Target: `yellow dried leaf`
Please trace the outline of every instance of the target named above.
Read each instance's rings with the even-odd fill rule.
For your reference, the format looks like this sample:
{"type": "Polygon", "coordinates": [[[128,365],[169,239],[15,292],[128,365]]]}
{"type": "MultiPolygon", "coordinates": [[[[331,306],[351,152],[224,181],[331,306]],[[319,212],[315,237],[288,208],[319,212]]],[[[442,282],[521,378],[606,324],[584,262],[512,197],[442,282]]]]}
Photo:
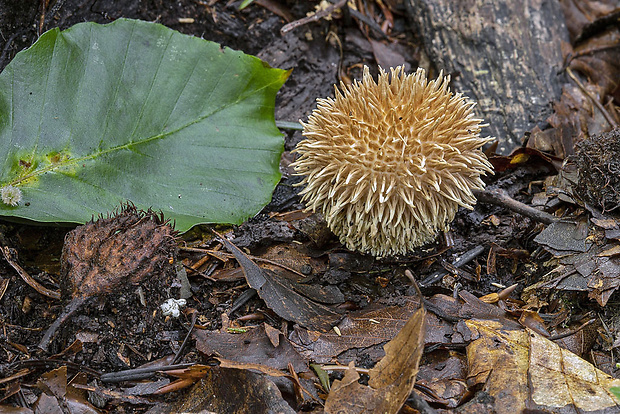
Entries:
{"type": "Polygon", "coordinates": [[[615,412],[620,409],[620,403],[609,390],[612,386],[620,386],[620,380],[613,378],[584,360],[530,329],[520,330],[508,330],[501,323],[494,321],[468,320],[466,325],[478,335],[478,339],[472,342],[467,349],[469,368],[469,381],[474,384],[482,384],[484,391],[495,397],[495,411],[499,414],[509,414],[521,412],[525,410],[545,410],[558,413],[560,408],[572,406],[576,412],[591,412],[599,410],[603,412],[615,412]]]}

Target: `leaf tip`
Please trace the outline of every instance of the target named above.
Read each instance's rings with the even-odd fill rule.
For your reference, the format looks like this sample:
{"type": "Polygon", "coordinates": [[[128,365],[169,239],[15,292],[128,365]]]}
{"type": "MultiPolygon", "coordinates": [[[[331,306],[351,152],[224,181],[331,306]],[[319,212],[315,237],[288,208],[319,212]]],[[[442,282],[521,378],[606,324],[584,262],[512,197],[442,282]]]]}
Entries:
{"type": "Polygon", "coordinates": [[[282,76],[282,83],[286,82],[286,81],[291,74],[293,70],[293,68],[286,70],[283,71],[282,76]]]}

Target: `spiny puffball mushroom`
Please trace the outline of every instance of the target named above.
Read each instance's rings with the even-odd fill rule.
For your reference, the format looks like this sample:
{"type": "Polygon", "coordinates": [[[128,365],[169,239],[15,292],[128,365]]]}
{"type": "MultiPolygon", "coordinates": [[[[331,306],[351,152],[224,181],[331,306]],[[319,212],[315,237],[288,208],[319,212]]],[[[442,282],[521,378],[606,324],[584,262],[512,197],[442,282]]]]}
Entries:
{"type": "Polygon", "coordinates": [[[335,98],[317,99],[317,107],[303,125],[304,138],[294,151],[300,155],[293,165],[297,175],[305,176],[299,185],[306,185],[300,193],[309,210],[323,214],[328,226],[347,248],[380,256],[404,254],[433,240],[438,231],[447,230],[460,205],[471,210],[476,201],[471,189],[484,189],[481,176],[494,171],[480,148],[494,138],[479,137],[483,121],[472,114],[475,103],[459,94],[452,94],[448,86],[449,78],[441,75],[435,80],[427,81],[424,69],[419,69],[413,74],[406,74],[403,67],[391,68],[391,75],[381,68],[377,83],[370,74],[368,67],[364,67],[363,79],[348,86],[341,83],[342,92],[336,88],[335,98]]]}

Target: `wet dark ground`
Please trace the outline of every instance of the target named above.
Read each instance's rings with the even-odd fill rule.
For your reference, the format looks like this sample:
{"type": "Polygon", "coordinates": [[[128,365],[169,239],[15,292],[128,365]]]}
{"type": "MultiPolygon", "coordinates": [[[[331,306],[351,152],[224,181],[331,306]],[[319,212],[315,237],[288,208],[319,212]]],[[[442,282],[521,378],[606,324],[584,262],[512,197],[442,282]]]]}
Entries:
{"type": "MultiPolygon", "coordinates": [[[[362,63],[376,68],[376,60],[371,46],[358,27],[345,16],[335,23],[324,21],[308,24],[282,36],[279,31],[285,23],[284,19],[261,7],[254,6],[241,11],[221,0],[209,7],[207,2],[185,0],[172,2],[164,1],[142,1],[68,0],[49,5],[42,31],[56,27],[64,29],[83,21],[107,23],[121,17],[134,18],[158,22],[181,32],[201,37],[247,53],[256,55],[275,67],[294,70],[279,93],[276,104],[276,120],[288,121],[304,120],[315,105],[315,98],[333,95],[333,85],[339,82],[339,68],[343,68],[340,76],[359,77],[362,63]],[[180,18],[193,18],[194,23],[179,23],[180,18]],[[329,32],[338,36],[339,42],[327,39],[329,32]]],[[[301,133],[288,131],[286,137],[285,152],[282,163],[283,179],[274,194],[274,199],[264,212],[237,230],[237,240],[245,240],[245,247],[257,248],[278,241],[288,242],[300,234],[282,230],[281,226],[268,219],[268,212],[282,212],[303,207],[296,196],[298,189],[292,185],[298,179],[289,176],[288,162],[293,158],[288,153],[301,138],[301,133]]],[[[21,260],[38,270],[42,269],[57,274],[62,240],[67,228],[18,226],[7,222],[4,233],[10,244],[18,248],[21,260]]],[[[41,16],[40,1],[4,2],[2,9],[4,17],[0,23],[0,32],[4,42],[1,66],[2,69],[18,51],[30,45],[36,40],[41,16]]],[[[480,226],[481,221],[493,208],[481,207],[482,211],[459,215],[453,226],[457,238],[456,243],[460,252],[492,236],[497,242],[513,238],[512,227],[507,223],[506,234],[489,235],[489,231],[501,232],[502,226],[496,230],[480,226]]],[[[403,39],[397,46],[407,65],[414,68],[418,65],[419,47],[415,47],[415,37],[404,16],[396,16],[395,30],[401,30],[403,39]]],[[[295,17],[300,18],[313,9],[315,2],[298,1],[286,3],[295,17]]],[[[520,176],[506,178],[516,182],[514,192],[531,177],[520,176]]],[[[526,219],[520,226],[526,232],[530,223],[526,219]]]]}
{"type": "MultiPolygon", "coordinates": [[[[377,54],[356,23],[346,16],[336,21],[322,21],[308,24],[281,36],[280,28],[287,22],[267,9],[254,5],[241,12],[225,1],[164,1],[59,0],[49,5],[41,31],[57,27],[64,29],[83,21],[106,23],[122,17],[158,22],[183,33],[194,35],[259,57],[275,67],[294,70],[279,93],[276,104],[276,120],[287,121],[304,120],[315,105],[315,98],[333,95],[333,85],[344,76],[359,78],[362,63],[376,68],[377,54]],[[180,18],[192,18],[194,23],[179,23],[180,18]]],[[[481,205],[472,212],[460,212],[452,226],[454,246],[449,252],[436,255],[446,249],[442,240],[402,260],[377,262],[372,259],[344,251],[332,236],[312,253],[327,263],[329,254],[341,253],[351,268],[323,275],[320,282],[339,285],[346,298],[358,308],[381,298],[397,297],[409,293],[410,285],[403,276],[404,266],[411,266],[421,278],[438,269],[440,258],[448,259],[477,245],[497,244],[505,248],[523,249],[532,252],[537,249],[532,240],[539,228],[533,221],[510,214],[499,208],[481,205]],[[376,283],[378,275],[390,281],[388,288],[376,283]],[[494,224],[482,221],[494,213],[500,221],[494,224]]],[[[129,368],[176,352],[186,330],[178,320],[144,319],[144,312],[133,293],[119,292],[103,302],[93,302],[65,331],[52,351],[60,352],[67,343],[61,338],[70,338],[79,330],[102,332],[98,342],[86,343],[85,350],[72,357],[74,362],[104,372],[129,368]]],[[[301,138],[300,132],[284,131],[286,143],[281,168],[284,177],[275,192],[272,203],[260,214],[235,230],[235,243],[258,256],[272,244],[309,240],[307,235],[273,218],[273,213],[282,213],[302,208],[288,165],[293,159],[289,152],[301,138]]],[[[70,228],[33,226],[0,221],[1,244],[16,248],[21,264],[44,284],[56,285],[63,237],[70,228]]],[[[60,310],[60,306],[35,293],[17,277],[7,263],[1,262],[0,273],[12,280],[0,309],[6,321],[19,328],[11,333],[11,342],[27,346],[33,353],[42,332],[33,329],[47,327],[60,310]],[[24,309],[26,297],[30,308],[24,309]]],[[[0,43],[2,47],[0,70],[22,49],[28,47],[36,40],[41,19],[41,1],[28,0],[16,2],[0,0],[0,43]]],[[[221,315],[244,289],[245,284],[239,281],[214,283],[207,280],[192,278],[191,285],[193,296],[189,303],[201,314],[200,324],[207,329],[217,329],[221,324],[221,315]],[[207,293],[213,289],[220,291],[221,302],[212,304],[207,293]]],[[[492,283],[513,284],[517,274],[524,285],[542,269],[521,264],[515,267],[513,259],[498,257],[495,274],[464,287],[478,296],[488,293],[492,283]]],[[[550,169],[533,165],[513,172],[498,174],[487,181],[497,184],[522,201],[530,201],[532,192],[541,188],[528,189],[528,184],[550,173],[550,169]]],[[[409,67],[418,67],[421,57],[414,33],[403,15],[395,17],[394,32],[400,32],[400,40],[393,48],[409,67]]],[[[295,20],[304,17],[318,2],[288,0],[287,5],[295,20]]],[[[169,294],[164,289],[153,289],[148,293],[150,315],[169,294]]],[[[210,232],[196,229],[182,237],[188,243],[211,239],[210,232]]],[[[465,270],[473,275],[486,260],[484,256],[465,270]]],[[[191,346],[185,360],[200,359],[191,346]]],[[[245,309],[249,313],[261,304],[255,300],[245,309]]],[[[440,286],[424,291],[429,294],[447,290],[440,286]]]]}

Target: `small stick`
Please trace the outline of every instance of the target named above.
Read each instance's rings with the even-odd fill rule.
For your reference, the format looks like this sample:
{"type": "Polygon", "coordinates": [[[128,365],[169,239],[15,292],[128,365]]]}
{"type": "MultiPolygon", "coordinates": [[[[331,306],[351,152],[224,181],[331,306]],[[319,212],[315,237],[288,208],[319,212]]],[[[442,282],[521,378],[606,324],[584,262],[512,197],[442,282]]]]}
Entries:
{"type": "Polygon", "coordinates": [[[101,375],[101,381],[105,383],[109,383],[127,381],[135,381],[149,378],[156,373],[188,368],[194,365],[193,363],[188,363],[186,364],[181,364],[158,367],[157,366],[141,368],[132,369],[116,372],[108,373],[101,375]]]}
{"type": "Polygon", "coordinates": [[[276,120],[275,122],[277,127],[281,129],[298,130],[303,130],[303,125],[299,122],[293,122],[276,120]]]}
{"type": "Polygon", "coordinates": [[[606,109],[602,105],[599,100],[594,97],[591,92],[586,89],[585,87],[574,74],[570,68],[565,69],[572,80],[573,80],[582,91],[584,93],[589,97],[592,102],[599,110],[605,118],[606,120],[612,128],[616,128],[618,126],[606,109]]]}
{"type": "Polygon", "coordinates": [[[0,57],[0,71],[4,66],[4,62],[5,60],[12,43],[17,37],[23,35],[27,30],[28,29],[23,29],[13,34],[8,40],[5,44],[1,54],[0,57]]]}
{"type": "MultiPolygon", "coordinates": [[[[324,365],[320,367],[326,371],[346,371],[350,368],[349,367],[345,365],[324,365]]],[[[353,367],[356,371],[356,372],[368,375],[370,371],[370,369],[359,368],[357,367],[353,367]]]]}
{"type": "Polygon", "coordinates": [[[182,352],[186,346],[190,338],[195,326],[197,319],[198,315],[198,311],[194,311],[193,310],[192,315],[191,325],[185,338],[182,344],[177,352],[173,361],[172,360],[172,365],[177,364],[180,362],[182,356],[182,352]]]}
{"type": "Polygon", "coordinates": [[[349,7],[349,11],[352,16],[365,24],[371,29],[380,37],[383,39],[389,39],[388,37],[378,24],[373,20],[359,11],[349,7]]]}
{"type": "Polygon", "coordinates": [[[548,337],[547,339],[552,341],[559,340],[577,333],[578,332],[596,321],[594,318],[587,321],[575,329],[570,331],[548,337]]]}
{"type": "Polygon", "coordinates": [[[282,27],[280,31],[282,35],[298,27],[314,21],[317,21],[324,17],[328,15],[335,10],[342,8],[346,4],[347,0],[340,0],[339,2],[330,6],[323,10],[320,10],[313,14],[304,18],[289,23],[282,27]]]}
{"type": "Polygon", "coordinates": [[[9,364],[9,368],[13,371],[21,368],[30,369],[43,369],[48,370],[60,366],[67,366],[69,372],[75,371],[76,372],[83,372],[94,377],[99,378],[102,374],[98,371],[86,366],[74,362],[53,358],[48,359],[32,359],[19,361],[9,364]]]}
{"type": "MultiPolygon", "coordinates": [[[[479,245],[456,258],[452,264],[456,268],[462,267],[461,266],[470,262],[481,254],[484,250],[484,246],[479,245]]],[[[433,284],[441,279],[449,273],[448,271],[444,270],[440,270],[435,272],[423,280],[420,284],[423,287],[427,287],[433,284]]]]}
{"type": "Polygon", "coordinates": [[[4,246],[1,249],[3,255],[5,259],[11,266],[27,284],[33,288],[39,293],[45,296],[47,296],[53,299],[59,300],[61,296],[60,291],[54,291],[46,288],[40,284],[34,279],[13,259],[14,249],[4,246]]]}
{"type": "Polygon", "coordinates": [[[197,261],[190,266],[189,267],[190,269],[194,271],[198,271],[200,267],[204,265],[206,262],[210,260],[211,256],[207,254],[197,261]]]}
{"type": "MultiPolygon", "coordinates": [[[[214,278],[210,276],[209,275],[207,272],[202,272],[195,269],[190,266],[183,264],[182,264],[185,269],[189,270],[198,275],[208,280],[213,282],[217,282],[217,279],[214,278]]],[[[204,256],[207,257],[209,256],[204,256]]]]}
{"type": "Polygon", "coordinates": [[[49,2],[49,0],[41,0],[40,3],[41,8],[41,12],[37,28],[37,36],[41,36],[45,22],[46,12],[46,8],[49,2]]]}
{"type": "Polygon", "coordinates": [[[480,190],[475,189],[471,191],[477,199],[482,202],[496,205],[507,208],[517,213],[542,223],[549,224],[559,221],[559,218],[550,214],[527,205],[511,198],[504,189],[480,190]]]}
{"type": "Polygon", "coordinates": [[[239,309],[252,298],[257,294],[257,290],[250,288],[249,288],[243,292],[234,302],[231,308],[228,313],[228,315],[232,315],[233,313],[239,309]]]}
{"type": "Polygon", "coordinates": [[[39,344],[38,347],[44,351],[47,351],[50,343],[57,331],[63,323],[79,309],[90,297],[77,297],[73,298],[65,308],[62,313],[49,327],[46,331],[39,344]]]}

